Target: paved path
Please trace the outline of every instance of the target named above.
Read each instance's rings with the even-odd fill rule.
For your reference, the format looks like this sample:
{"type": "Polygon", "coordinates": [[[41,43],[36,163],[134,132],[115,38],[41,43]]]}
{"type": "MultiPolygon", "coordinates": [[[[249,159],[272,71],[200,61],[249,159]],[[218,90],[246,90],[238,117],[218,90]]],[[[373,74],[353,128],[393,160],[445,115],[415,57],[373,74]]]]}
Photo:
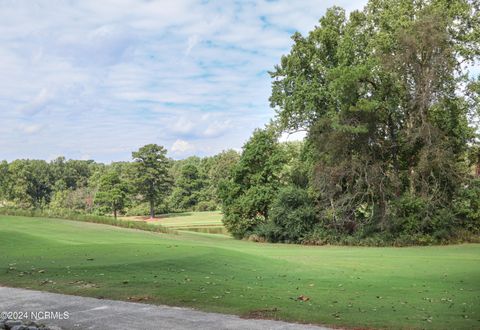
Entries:
{"type": "Polygon", "coordinates": [[[136,329],[140,330],[177,329],[246,329],[250,330],[261,329],[273,329],[328,330],[328,328],[308,325],[293,324],[279,321],[242,319],[237,316],[202,312],[193,309],[151,305],[137,303],[90,298],[51,293],[22,289],[0,287],[0,313],[5,311],[48,312],[69,312],[69,318],[65,320],[40,320],[42,324],[58,326],[66,330],[84,330],[88,329],[117,330],[125,330],[136,329]]]}

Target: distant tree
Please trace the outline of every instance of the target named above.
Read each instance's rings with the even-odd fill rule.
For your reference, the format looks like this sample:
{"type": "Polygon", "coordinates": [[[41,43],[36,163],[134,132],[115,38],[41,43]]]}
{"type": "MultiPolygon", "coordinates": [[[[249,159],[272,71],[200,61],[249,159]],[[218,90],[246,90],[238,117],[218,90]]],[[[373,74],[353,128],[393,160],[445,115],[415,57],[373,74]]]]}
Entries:
{"type": "Polygon", "coordinates": [[[203,189],[206,185],[206,180],[201,175],[196,165],[188,163],[182,167],[178,176],[175,181],[175,187],[172,194],[172,202],[176,208],[185,210],[192,209],[200,202],[202,198],[201,194],[203,189]]]}
{"type": "Polygon", "coordinates": [[[67,189],[76,189],[80,187],[85,187],[88,183],[88,179],[92,174],[96,167],[93,161],[89,160],[88,161],[80,160],[66,160],[65,157],[59,157],[50,162],[49,166],[54,180],[55,191],[67,189]]]}
{"type": "Polygon", "coordinates": [[[117,217],[117,212],[122,210],[125,205],[126,200],[128,195],[128,187],[126,182],[122,181],[119,174],[114,170],[109,170],[100,177],[98,191],[96,195],[95,202],[108,207],[112,211],[116,220],[117,217]]]}
{"type": "Polygon", "coordinates": [[[221,181],[228,178],[232,169],[239,160],[239,153],[233,150],[228,150],[213,156],[201,158],[196,156],[192,156],[185,159],[174,161],[170,172],[175,182],[173,191],[168,200],[167,204],[177,210],[196,210],[201,211],[218,209],[221,202],[218,189],[221,181]]]}
{"type": "Polygon", "coordinates": [[[75,189],[70,189],[55,191],[49,204],[48,207],[54,211],[59,210],[59,211],[67,209],[72,211],[89,212],[93,211],[95,195],[98,190],[98,185],[93,185],[88,187],[83,187],[75,189]]]}
{"type": "Polygon", "coordinates": [[[172,180],[169,173],[169,169],[171,165],[170,161],[166,156],[167,150],[162,146],[154,144],[149,144],[142,147],[137,151],[132,153],[132,155],[134,162],[133,172],[134,180],[137,190],[142,196],[145,201],[149,202],[150,206],[150,217],[154,219],[155,213],[155,202],[160,200],[167,195],[171,188],[172,184],[172,180]]]}
{"type": "Polygon", "coordinates": [[[212,198],[216,203],[220,203],[221,201],[219,197],[219,188],[220,182],[229,178],[233,169],[236,165],[240,159],[240,155],[237,151],[233,150],[227,150],[220,153],[210,158],[211,163],[208,169],[208,173],[209,183],[211,188],[212,194],[212,198]]]}
{"type": "Polygon", "coordinates": [[[9,182],[10,178],[8,170],[8,163],[7,161],[3,161],[1,162],[0,163],[0,203],[4,200],[8,199],[9,191],[9,182]]]}
{"type": "Polygon", "coordinates": [[[50,202],[52,190],[52,176],[47,162],[40,160],[15,160],[8,165],[8,174],[11,181],[9,192],[9,199],[13,200],[19,205],[26,208],[33,207],[37,208],[45,206],[50,202]]]}

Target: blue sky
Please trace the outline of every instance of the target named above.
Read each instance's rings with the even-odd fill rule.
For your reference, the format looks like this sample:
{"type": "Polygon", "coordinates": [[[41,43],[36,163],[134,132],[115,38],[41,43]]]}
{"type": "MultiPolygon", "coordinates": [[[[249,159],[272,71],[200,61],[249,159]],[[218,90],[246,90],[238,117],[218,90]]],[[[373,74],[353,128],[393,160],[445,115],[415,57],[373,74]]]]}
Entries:
{"type": "Polygon", "coordinates": [[[77,159],[93,159],[104,162],[130,159],[132,151],[149,142],[166,146],[172,158],[182,158],[192,155],[211,155],[229,148],[240,149],[255,127],[261,127],[273,117],[273,112],[269,107],[270,79],[267,73],[291,47],[291,35],[295,30],[305,34],[312,29],[329,6],[339,5],[349,10],[361,8],[366,1],[329,0],[325,1],[203,1],[178,0],[174,1],[88,0],[76,1],[47,0],[43,1],[0,1],[0,159],[33,158],[50,160],[60,155],[77,159]]]}

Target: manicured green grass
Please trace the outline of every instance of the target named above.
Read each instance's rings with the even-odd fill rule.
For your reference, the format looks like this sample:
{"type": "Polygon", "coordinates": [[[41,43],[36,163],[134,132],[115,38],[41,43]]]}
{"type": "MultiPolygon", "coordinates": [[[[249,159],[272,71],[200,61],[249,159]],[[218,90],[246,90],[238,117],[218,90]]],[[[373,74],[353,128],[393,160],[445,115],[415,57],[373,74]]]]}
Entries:
{"type": "Polygon", "coordinates": [[[263,244],[234,240],[226,236],[182,232],[177,235],[146,232],[90,223],[53,219],[0,216],[0,284],[87,296],[127,300],[142,300],[150,303],[189,306],[204,310],[338,326],[384,328],[480,329],[480,244],[433,247],[405,248],[314,247],[303,246],[263,244]],[[310,299],[306,301],[296,299],[302,295],[310,299]]]}
{"type": "Polygon", "coordinates": [[[132,220],[139,221],[143,221],[148,224],[159,225],[164,228],[175,230],[200,232],[221,234],[228,235],[228,234],[222,222],[222,212],[217,211],[205,212],[187,212],[174,214],[160,215],[152,220],[146,217],[124,217],[119,219],[126,220],[132,222],[132,220]]]}
{"type": "Polygon", "coordinates": [[[215,211],[211,212],[193,212],[179,213],[178,215],[170,216],[163,218],[161,216],[157,219],[158,223],[164,226],[164,227],[173,228],[193,227],[198,226],[223,226],[222,220],[222,216],[221,212],[215,211]]]}

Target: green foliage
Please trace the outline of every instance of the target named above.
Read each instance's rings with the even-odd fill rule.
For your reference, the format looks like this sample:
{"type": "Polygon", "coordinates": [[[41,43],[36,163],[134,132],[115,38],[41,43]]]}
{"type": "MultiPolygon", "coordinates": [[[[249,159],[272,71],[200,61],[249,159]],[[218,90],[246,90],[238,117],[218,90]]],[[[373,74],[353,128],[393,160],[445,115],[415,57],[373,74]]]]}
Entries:
{"type": "Polygon", "coordinates": [[[220,183],[224,180],[228,179],[233,169],[239,161],[240,157],[239,153],[233,150],[228,150],[220,153],[210,158],[210,165],[208,168],[208,180],[210,183],[210,189],[208,189],[212,192],[213,200],[218,204],[222,203],[219,197],[219,189],[220,183]]]}
{"type": "Polygon", "coordinates": [[[157,214],[183,210],[202,210],[209,211],[219,209],[218,184],[228,177],[231,170],[238,161],[239,154],[231,149],[211,157],[192,157],[182,160],[171,160],[166,158],[166,150],[159,146],[149,145],[134,153],[139,157],[133,162],[114,162],[108,165],[91,161],[67,160],[63,157],[59,157],[49,162],[33,160],[17,160],[10,163],[6,161],[0,162],[0,207],[8,206],[27,209],[41,209],[45,211],[58,212],[68,209],[77,212],[100,215],[121,212],[126,215],[144,216],[150,213],[150,200],[145,197],[154,196],[153,211],[157,214]],[[148,166],[158,166],[160,168],[144,170],[148,166]]]}
{"type": "Polygon", "coordinates": [[[0,164],[0,206],[7,198],[8,200],[9,190],[9,182],[10,178],[9,171],[8,172],[9,165],[7,161],[1,161],[0,164]]]}
{"type": "Polygon", "coordinates": [[[214,201],[201,201],[194,207],[195,211],[200,211],[198,212],[207,211],[214,211],[218,209],[217,203],[214,201]]]}
{"type": "Polygon", "coordinates": [[[222,181],[220,192],[224,215],[224,223],[229,232],[236,237],[241,238],[247,236],[257,225],[268,220],[269,208],[281,184],[280,174],[285,162],[281,149],[277,140],[278,136],[270,127],[263,130],[256,130],[250,139],[244,146],[239,162],[233,168],[230,179],[222,181]]]}
{"type": "Polygon", "coordinates": [[[54,182],[55,191],[70,189],[73,190],[87,186],[90,177],[97,168],[97,164],[92,161],[72,160],[67,160],[63,157],[59,157],[49,163],[49,166],[54,182]]]}
{"type": "Polygon", "coordinates": [[[49,209],[56,210],[67,209],[76,211],[89,213],[94,210],[94,204],[96,189],[88,187],[82,187],[74,190],[70,189],[56,191],[53,195],[50,203],[48,206],[49,209]]]}
{"type": "Polygon", "coordinates": [[[304,236],[313,229],[313,227],[317,221],[315,209],[313,200],[308,195],[307,191],[305,189],[289,186],[280,190],[277,195],[272,204],[270,214],[270,221],[278,228],[274,229],[279,233],[275,241],[296,242],[301,242],[304,236]]]}
{"type": "MultiPolygon", "coordinates": [[[[135,202],[137,203],[132,203],[129,207],[125,209],[125,215],[128,216],[145,216],[150,214],[150,206],[148,202],[135,202]]],[[[168,205],[167,200],[162,203],[154,205],[155,209],[154,210],[155,214],[162,214],[162,218],[167,213],[169,213],[172,209],[173,208],[168,205]]]]}
{"type": "Polygon", "coordinates": [[[101,205],[104,205],[107,209],[112,211],[116,220],[117,217],[117,212],[122,211],[125,205],[127,199],[128,193],[128,187],[126,183],[121,179],[117,171],[111,170],[102,175],[99,180],[98,191],[96,195],[95,201],[101,205]]]}
{"type": "Polygon", "coordinates": [[[406,194],[392,203],[391,213],[391,226],[390,231],[394,233],[401,233],[409,235],[419,235],[424,234],[431,235],[435,235],[441,238],[446,238],[446,233],[450,233],[456,224],[454,223],[455,215],[450,209],[442,208],[432,208],[430,201],[423,198],[406,194]]]}
{"type": "Polygon", "coordinates": [[[174,180],[174,187],[172,192],[168,199],[168,203],[171,211],[206,210],[214,210],[218,209],[221,202],[219,196],[219,188],[220,182],[228,178],[232,169],[238,161],[239,155],[236,151],[228,150],[220,153],[214,156],[201,158],[194,156],[182,160],[174,161],[170,172],[174,180]]]}
{"type": "Polygon", "coordinates": [[[6,195],[17,204],[23,207],[41,207],[49,203],[53,189],[52,182],[52,174],[49,169],[47,162],[40,160],[15,160],[8,165],[8,179],[6,195]]]}
{"type": "Polygon", "coordinates": [[[253,233],[248,236],[248,240],[256,242],[269,242],[274,243],[280,241],[280,237],[284,234],[283,229],[278,226],[272,221],[266,221],[268,222],[263,222],[259,224],[253,229],[253,233]]]}
{"type": "Polygon", "coordinates": [[[179,210],[191,210],[195,208],[198,203],[202,200],[202,191],[206,185],[206,179],[202,177],[201,173],[196,165],[187,163],[181,167],[180,172],[175,181],[175,187],[173,190],[171,198],[171,203],[179,210]]]}
{"type": "Polygon", "coordinates": [[[304,129],[308,132],[307,145],[311,148],[314,172],[310,181],[316,199],[323,233],[337,233],[341,235],[374,235],[379,232],[387,235],[433,235],[433,239],[452,236],[461,222],[461,228],[477,226],[464,222],[474,221],[475,215],[465,215],[469,193],[457,191],[469,181],[465,160],[470,149],[477,144],[475,132],[478,127],[470,118],[478,112],[478,83],[467,74],[464,63],[473,64],[480,56],[480,13],[476,5],[469,1],[459,0],[412,1],[408,0],[371,0],[363,11],[353,11],[348,18],[343,9],[336,7],[329,9],[316,28],[305,37],[297,33],[292,37],[294,43],[289,54],[284,56],[271,74],[273,81],[270,102],[277,112],[277,122],[282,130],[304,129]],[[455,199],[462,211],[452,212],[455,199]]]}
{"type": "Polygon", "coordinates": [[[153,144],[149,144],[142,147],[137,151],[132,153],[134,161],[133,173],[134,177],[133,181],[136,186],[137,191],[142,195],[144,200],[149,202],[150,206],[150,216],[154,218],[154,208],[155,202],[160,201],[166,196],[171,188],[172,182],[169,172],[169,170],[171,163],[166,156],[166,150],[164,147],[153,144]]]}
{"type": "Polygon", "coordinates": [[[458,194],[454,200],[454,212],[456,213],[459,224],[461,227],[475,233],[480,233],[480,178],[476,178],[471,180],[467,185],[463,187],[459,190],[458,194]]]}

